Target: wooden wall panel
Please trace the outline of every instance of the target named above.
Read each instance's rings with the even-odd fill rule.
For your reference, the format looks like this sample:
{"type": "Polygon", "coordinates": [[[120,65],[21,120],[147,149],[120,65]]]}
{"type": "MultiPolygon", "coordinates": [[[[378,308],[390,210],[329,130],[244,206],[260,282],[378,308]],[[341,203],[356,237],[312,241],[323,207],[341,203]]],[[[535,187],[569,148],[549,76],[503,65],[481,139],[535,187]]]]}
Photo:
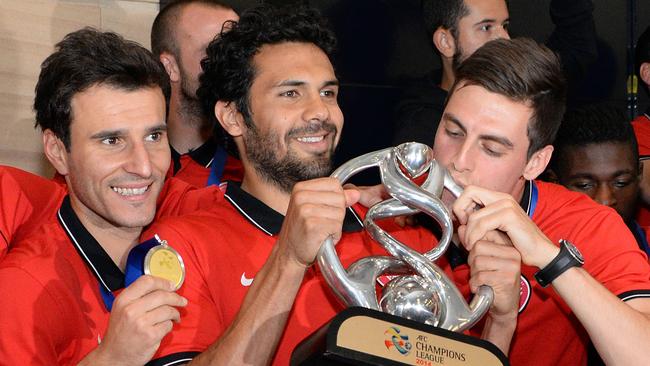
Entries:
{"type": "Polygon", "coordinates": [[[149,48],[149,32],[151,24],[158,11],[158,2],[154,0],[126,1],[104,0],[0,0],[0,164],[13,165],[49,177],[53,171],[43,156],[39,131],[34,128],[34,118],[32,107],[35,86],[38,76],[40,64],[52,51],[55,44],[67,33],[88,26],[114,31],[149,48]]]}

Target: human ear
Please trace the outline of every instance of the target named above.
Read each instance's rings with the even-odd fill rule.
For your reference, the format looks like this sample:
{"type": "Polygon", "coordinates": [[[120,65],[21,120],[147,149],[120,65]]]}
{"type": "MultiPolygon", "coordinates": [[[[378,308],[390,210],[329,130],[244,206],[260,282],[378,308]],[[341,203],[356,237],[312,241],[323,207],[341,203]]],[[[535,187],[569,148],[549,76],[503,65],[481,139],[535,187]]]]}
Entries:
{"type": "Polygon", "coordinates": [[[175,56],[167,52],[163,52],[159,57],[160,60],[169,76],[171,82],[180,82],[180,72],[178,64],[175,56]]]}
{"type": "Polygon", "coordinates": [[[532,154],[527,163],[523,173],[523,177],[528,180],[532,180],[538,177],[542,173],[543,173],[547,166],[550,161],[552,155],[553,149],[553,145],[547,145],[539,150],[532,154]]]}
{"type": "Polygon", "coordinates": [[[67,157],[67,150],[63,142],[56,136],[52,130],[46,129],[42,135],[43,144],[44,148],[44,152],[47,158],[57,171],[57,172],[63,176],[69,175],[69,163],[67,157]]]}
{"type": "Polygon", "coordinates": [[[440,53],[444,57],[448,58],[452,58],[456,51],[456,41],[453,36],[450,30],[440,27],[433,33],[433,42],[436,48],[440,53]]]}
{"type": "Polygon", "coordinates": [[[641,64],[639,72],[640,76],[642,80],[646,85],[650,86],[650,62],[646,62],[646,63],[641,64]]]}
{"type": "Polygon", "coordinates": [[[245,127],[243,115],[238,110],[235,103],[233,102],[218,101],[215,105],[214,111],[217,121],[227,133],[234,137],[242,136],[245,127]]]}

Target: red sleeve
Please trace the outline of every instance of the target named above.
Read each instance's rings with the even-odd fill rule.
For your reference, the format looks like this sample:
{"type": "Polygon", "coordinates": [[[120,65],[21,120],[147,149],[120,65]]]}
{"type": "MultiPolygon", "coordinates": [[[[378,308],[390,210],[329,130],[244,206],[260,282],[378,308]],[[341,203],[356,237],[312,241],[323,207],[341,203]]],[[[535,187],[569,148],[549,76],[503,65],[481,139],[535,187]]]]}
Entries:
{"type": "Polygon", "coordinates": [[[646,158],[650,158],[650,124],[644,116],[640,116],[640,117],[633,121],[632,124],[637,141],[638,144],[639,156],[642,159],[646,158]]]}
{"type": "Polygon", "coordinates": [[[622,220],[613,210],[607,210],[604,214],[596,215],[590,222],[592,226],[577,234],[573,241],[580,249],[585,259],[584,268],[596,279],[616,295],[624,298],[626,293],[633,291],[644,291],[650,293],[650,268],[647,257],[639,248],[634,237],[622,220]]]}
{"type": "Polygon", "coordinates": [[[7,365],[45,365],[49,366],[58,364],[58,355],[56,341],[70,324],[66,324],[65,313],[59,307],[56,301],[46,288],[29,273],[21,269],[13,267],[0,268],[0,297],[0,360],[7,365]]]}
{"type": "Polygon", "coordinates": [[[1,166],[0,171],[0,194],[2,198],[0,217],[0,223],[9,243],[25,236],[48,220],[53,219],[63,199],[67,193],[65,186],[52,181],[16,168],[1,166]]]}
{"type": "Polygon", "coordinates": [[[0,197],[2,197],[0,204],[0,258],[4,257],[13,238],[19,227],[28,220],[33,211],[33,207],[31,203],[27,198],[17,182],[9,175],[5,169],[0,169],[0,197]]]}
{"type": "Polygon", "coordinates": [[[191,213],[197,211],[206,210],[208,211],[223,200],[223,192],[216,186],[197,188],[190,185],[176,178],[172,178],[167,180],[159,198],[158,203],[157,218],[172,216],[178,216],[191,213]]]}

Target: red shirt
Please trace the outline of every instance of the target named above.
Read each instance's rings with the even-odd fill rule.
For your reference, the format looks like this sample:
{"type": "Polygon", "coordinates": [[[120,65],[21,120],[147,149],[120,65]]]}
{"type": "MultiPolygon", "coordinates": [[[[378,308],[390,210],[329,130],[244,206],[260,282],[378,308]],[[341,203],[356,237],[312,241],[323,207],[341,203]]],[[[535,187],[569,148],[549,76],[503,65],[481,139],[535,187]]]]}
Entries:
{"type": "MultiPolygon", "coordinates": [[[[639,153],[639,159],[642,161],[650,159],[650,116],[647,112],[646,114],[638,116],[632,123],[637,141],[639,153]]],[[[650,229],[650,208],[644,204],[640,204],[637,211],[636,220],[639,225],[645,229],[650,229]]]]}
{"type": "Polygon", "coordinates": [[[221,182],[228,180],[241,181],[243,176],[243,166],[240,160],[228,154],[221,148],[220,153],[224,155],[215,154],[218,148],[218,146],[214,140],[210,139],[200,147],[186,154],[180,154],[171,148],[172,161],[172,165],[169,170],[171,175],[196,187],[204,187],[208,184],[208,180],[212,171],[219,176],[215,177],[221,182]],[[225,161],[220,160],[225,158],[225,161]]]}
{"type": "Polygon", "coordinates": [[[38,176],[9,166],[0,166],[0,214],[0,258],[4,257],[8,249],[9,244],[41,225],[43,221],[53,218],[56,211],[66,193],[65,187],[38,176]]]}
{"type": "MultiPolygon", "coordinates": [[[[537,181],[538,199],[536,205],[531,205],[532,219],[550,240],[556,243],[561,239],[569,240],[577,246],[585,259],[584,269],[609,290],[623,300],[641,297],[650,297],[650,266],[644,253],[640,251],[635,239],[614,209],[597,204],[585,195],[570,191],[561,186],[537,181]]],[[[568,306],[557,294],[551,286],[544,288],[538,285],[533,276],[537,268],[522,265],[522,309],[519,314],[517,328],[512,343],[509,358],[512,366],[525,365],[586,365],[587,357],[586,347],[589,343],[588,335],[568,306]]],[[[468,277],[470,272],[466,264],[455,269],[456,278],[468,277]]],[[[476,335],[480,335],[480,329],[475,329],[476,335]]]]}
{"type": "MultiPolygon", "coordinates": [[[[209,212],[173,219],[164,219],[153,224],[146,236],[156,234],[171,242],[184,242],[191,247],[208,284],[210,295],[216,302],[217,312],[216,317],[219,321],[219,333],[223,332],[230,324],[236,315],[253,279],[266,261],[277,239],[284,217],[245,192],[231,182],[227,187],[225,197],[230,203],[216,206],[209,212]]],[[[329,288],[316,266],[306,272],[273,361],[273,365],[288,365],[291,354],[296,345],[329,320],[344,308],[329,288]]],[[[360,208],[348,209],[343,228],[344,233],[336,248],[342,263],[346,267],[356,260],[369,255],[386,255],[385,251],[362,230],[361,220],[355,210],[360,208]]],[[[398,239],[422,252],[431,248],[436,241],[430,233],[422,229],[396,227],[391,221],[382,226],[398,239]]]]}
{"type": "MultiPolygon", "coordinates": [[[[20,365],[75,365],[97,346],[106,333],[110,313],[106,309],[100,291],[100,285],[114,292],[120,291],[124,283],[124,275],[101,247],[79,222],[66,198],[58,212],[59,222],[52,220],[35,231],[28,237],[15,244],[0,266],[0,293],[7,295],[0,297],[0,330],[0,358],[3,364],[20,365]]],[[[183,285],[178,293],[189,300],[188,305],[180,310],[181,320],[163,340],[154,357],[162,364],[191,360],[192,356],[207,348],[216,338],[217,321],[212,315],[216,311],[207,289],[194,286],[203,283],[194,279],[198,274],[198,267],[182,244],[169,243],[181,254],[185,262],[187,285],[183,285]]]]}

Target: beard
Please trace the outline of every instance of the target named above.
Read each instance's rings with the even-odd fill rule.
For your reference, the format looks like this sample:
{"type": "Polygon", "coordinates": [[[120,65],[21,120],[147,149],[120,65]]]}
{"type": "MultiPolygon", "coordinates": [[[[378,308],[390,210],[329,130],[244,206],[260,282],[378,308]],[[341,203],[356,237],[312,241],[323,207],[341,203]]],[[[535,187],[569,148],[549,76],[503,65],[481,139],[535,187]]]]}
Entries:
{"type": "Polygon", "coordinates": [[[196,94],[198,87],[198,83],[191,79],[190,75],[185,70],[181,62],[179,66],[181,78],[181,83],[180,104],[179,113],[186,118],[183,119],[192,123],[198,123],[198,126],[202,126],[207,119],[204,113],[200,102],[196,94]]]}
{"type": "Polygon", "coordinates": [[[459,43],[458,41],[457,44],[456,50],[452,58],[452,67],[455,74],[456,72],[462,63],[462,62],[467,58],[463,56],[464,52],[459,43]]]}
{"type": "Polygon", "coordinates": [[[280,139],[277,133],[269,132],[264,134],[258,130],[253,121],[248,120],[247,124],[248,128],[242,139],[246,148],[246,156],[253,165],[257,173],[267,182],[276,186],[286,193],[290,193],[297,182],[328,176],[332,169],[332,161],[335,146],[321,153],[313,154],[311,158],[299,157],[296,152],[289,148],[290,139],[296,135],[311,134],[323,131],[333,133],[335,137],[337,133],[336,126],[328,122],[311,123],[307,126],[290,130],[285,136],[284,140],[287,147],[287,152],[285,156],[281,157],[276,154],[280,149],[280,139]]]}

